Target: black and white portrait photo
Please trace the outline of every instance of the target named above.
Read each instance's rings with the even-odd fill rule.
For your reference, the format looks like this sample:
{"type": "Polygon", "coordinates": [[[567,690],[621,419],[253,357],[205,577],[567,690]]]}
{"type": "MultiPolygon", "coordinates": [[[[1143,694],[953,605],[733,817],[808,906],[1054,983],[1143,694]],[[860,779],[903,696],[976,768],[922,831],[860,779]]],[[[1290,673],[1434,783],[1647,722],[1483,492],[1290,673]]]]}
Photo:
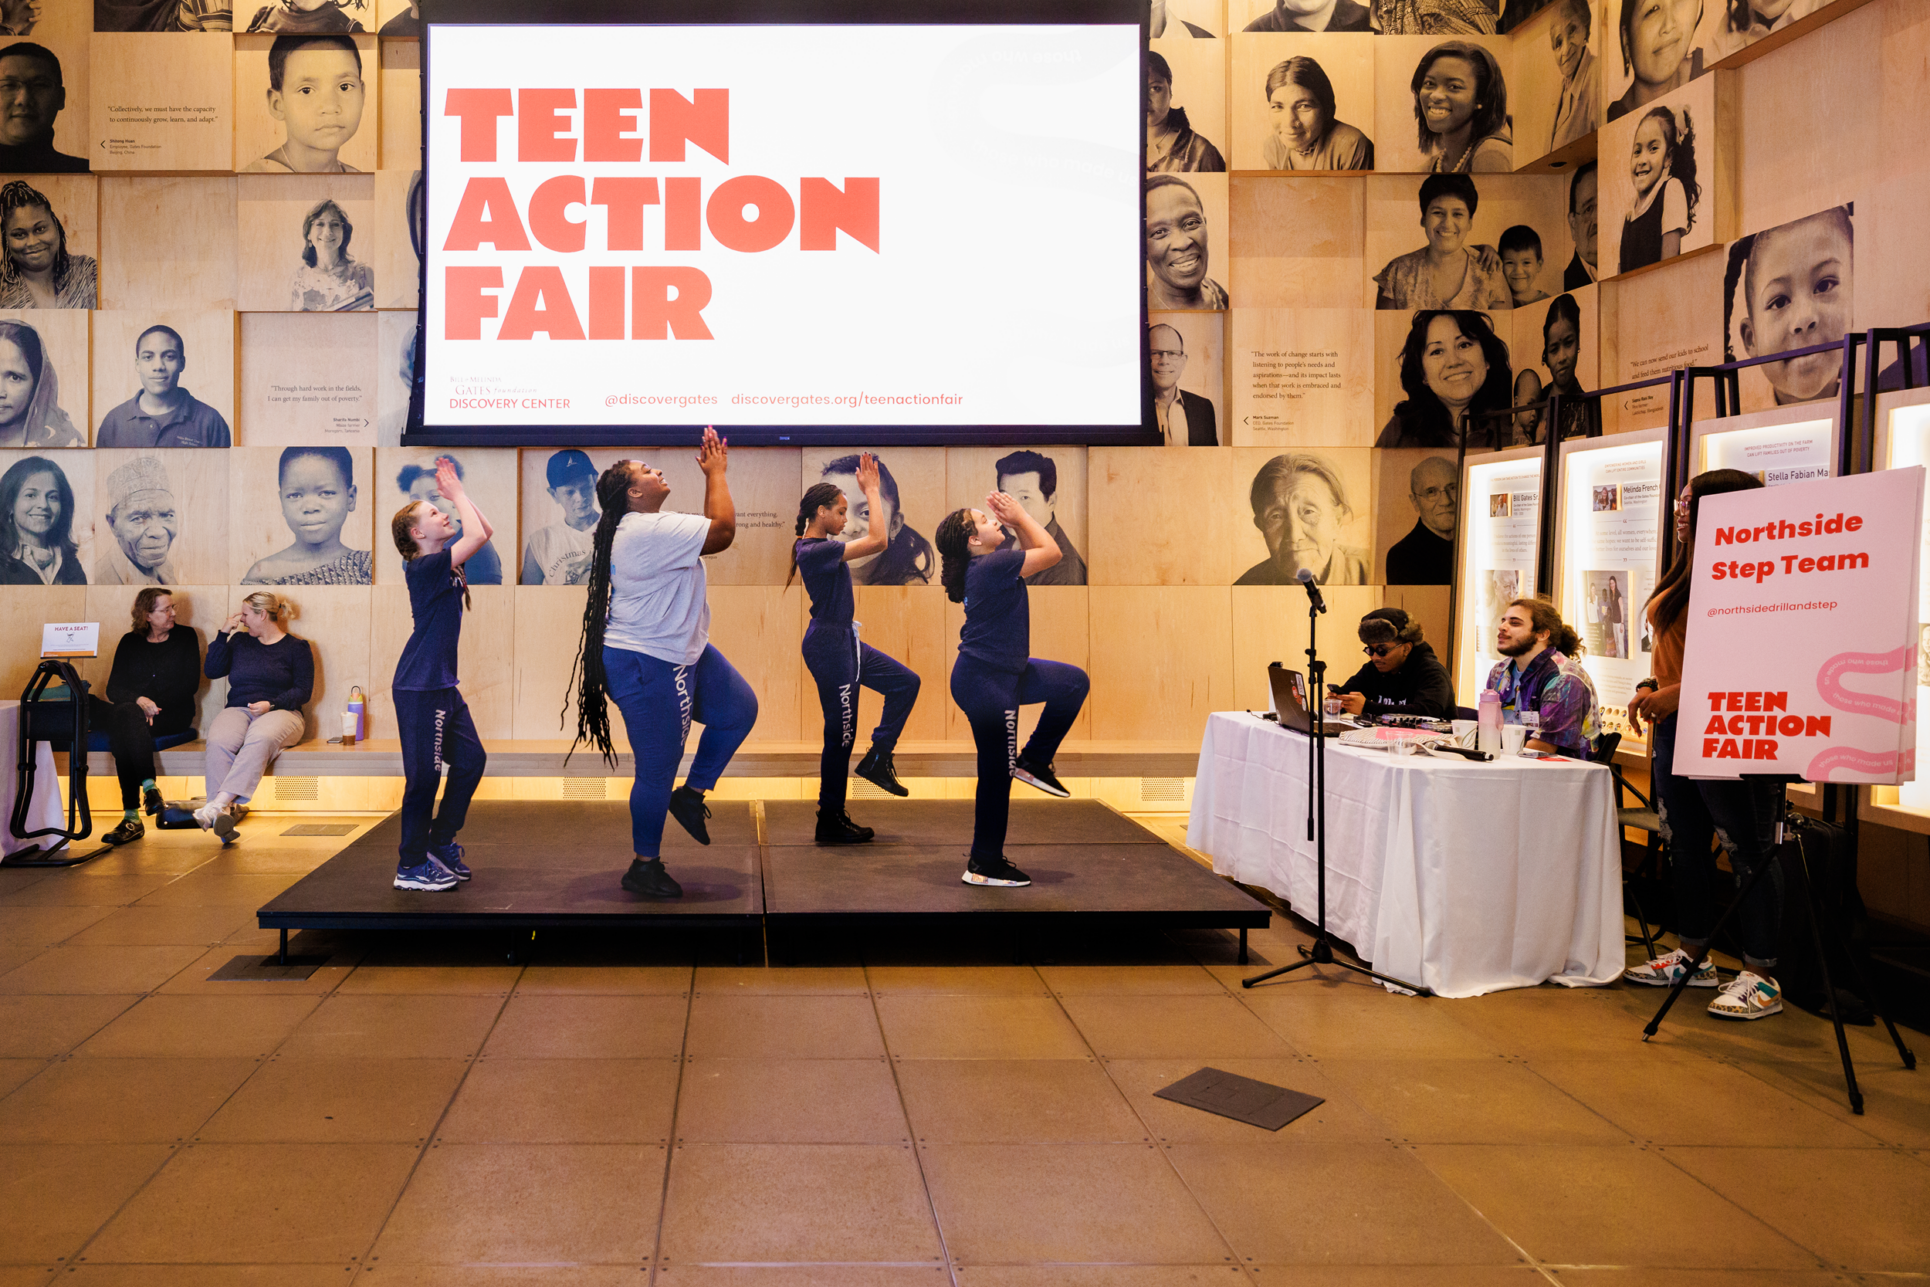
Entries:
{"type": "MultiPolygon", "coordinates": [[[[1729,245],[1724,285],[1724,341],[1727,361],[1840,342],[1853,321],[1854,206],[1846,204],[1744,236],[1729,245]]],[[[1836,396],[1840,382],[1841,358],[1834,350],[1799,358],[1758,366],[1745,373],[1743,392],[1745,407],[1765,401],[1752,395],[1751,375],[1766,381],[1775,406],[1836,396]]]]}
{"type": "Polygon", "coordinates": [[[313,207],[303,219],[301,261],[293,275],[289,307],[291,311],[326,312],[370,310],[375,307],[373,272],[369,264],[358,262],[349,251],[354,228],[339,203],[327,198],[313,207]]]}
{"type": "Polygon", "coordinates": [[[1154,322],[1147,329],[1148,356],[1153,393],[1155,423],[1161,433],[1164,446],[1219,446],[1217,416],[1214,402],[1202,394],[1184,391],[1181,386],[1189,361],[1184,336],[1178,326],[1168,322],[1154,322]]]}
{"type": "Polygon", "coordinates": [[[93,0],[94,10],[93,28],[96,32],[115,33],[187,32],[228,32],[232,30],[234,6],[230,0],[93,0]]]}
{"type": "Polygon", "coordinates": [[[24,180],[14,180],[0,187],[0,238],[4,243],[4,259],[0,259],[0,309],[92,309],[98,306],[98,261],[69,247],[66,231],[48,196],[24,180]]]}
{"type": "MultiPolygon", "coordinates": [[[[1549,54],[1559,75],[1559,85],[1550,132],[1544,151],[1554,151],[1595,131],[1602,123],[1600,62],[1590,48],[1593,18],[1591,0],[1556,0],[1557,7],[1548,31],[1549,54]]],[[[1539,56],[1530,51],[1526,57],[1539,56]]]]}
{"type": "Polygon", "coordinates": [[[1236,585],[1288,585],[1296,581],[1299,570],[1310,570],[1318,584],[1361,585],[1369,583],[1369,553],[1365,548],[1342,542],[1345,530],[1353,526],[1357,517],[1336,463],[1322,454],[1298,452],[1277,455],[1266,461],[1253,478],[1249,496],[1253,523],[1265,540],[1267,557],[1237,577],[1236,585]]]}
{"type": "MultiPolygon", "coordinates": [[[[105,414],[97,429],[94,446],[109,448],[170,447],[229,448],[232,444],[231,427],[219,411],[194,397],[182,381],[189,357],[183,335],[172,326],[157,323],[142,330],[133,344],[133,373],[140,390],[105,414]]],[[[112,354],[102,353],[99,360],[108,361],[112,354]]]]}
{"type": "Polygon", "coordinates": [[[1399,354],[1398,379],[1403,396],[1374,444],[1382,448],[1446,448],[1491,441],[1491,435],[1508,431],[1493,418],[1506,413],[1513,403],[1513,374],[1509,348],[1488,314],[1474,310],[1423,310],[1414,312],[1399,354]]]}
{"type": "Polygon", "coordinates": [[[883,455],[877,456],[883,513],[872,513],[855,477],[860,456],[846,453],[822,463],[817,480],[836,485],[849,501],[846,526],[835,539],[846,543],[867,537],[875,527],[888,535],[887,548],[875,555],[848,563],[854,584],[881,586],[921,585],[931,583],[937,572],[936,551],[927,537],[915,527],[906,509],[899,484],[883,455]]]}
{"type": "MultiPolygon", "coordinates": [[[[1426,246],[1393,258],[1373,277],[1377,310],[1436,309],[1512,309],[1513,293],[1502,270],[1501,254],[1493,242],[1478,240],[1476,222],[1481,196],[1474,179],[1464,174],[1435,174],[1421,181],[1418,188],[1419,225],[1426,238],[1426,246]]],[[[1501,230],[1496,226],[1492,234],[1497,241],[1501,230]]]]}
{"type": "Polygon", "coordinates": [[[68,108],[68,91],[59,57],[47,46],[29,41],[13,41],[0,46],[0,100],[6,108],[0,115],[0,173],[83,173],[91,168],[85,157],[65,154],[55,148],[56,119],[68,108]]]}
{"type": "Polygon", "coordinates": [[[0,580],[0,585],[86,585],[84,564],[91,535],[91,453],[80,452],[43,455],[7,451],[0,458],[0,580]],[[75,487],[82,471],[86,471],[83,486],[75,487]]]}
{"type": "Polygon", "coordinates": [[[1206,39],[1217,38],[1219,6],[1198,0],[1150,0],[1149,23],[1147,30],[1148,38],[1176,37],[1206,39]]]}
{"type": "MultiPolygon", "coordinates": [[[[1177,85],[1168,59],[1157,50],[1147,50],[1146,173],[1223,172],[1228,168],[1220,148],[1197,131],[1182,104],[1187,92],[1177,85]]],[[[1223,92],[1223,66],[1216,57],[1209,64],[1221,73],[1219,83],[1197,87],[1206,101],[1216,101],[1223,92]]]]}
{"type": "Polygon", "coordinates": [[[1431,47],[1419,60],[1409,81],[1418,147],[1429,171],[1436,173],[1508,173],[1514,169],[1513,147],[1504,70],[1495,53],[1484,45],[1462,40],[1449,40],[1431,47]]]}
{"type": "Polygon", "coordinates": [[[1025,578],[1027,585],[1086,585],[1088,580],[1087,564],[1059,520],[1059,467],[1054,455],[1028,449],[1011,452],[1000,457],[994,464],[995,488],[1010,495],[1051,535],[1061,551],[1061,561],[1044,571],[1025,578]]]}
{"type": "MultiPolygon", "coordinates": [[[[456,508],[439,490],[433,460],[402,464],[394,479],[396,494],[390,498],[397,507],[426,500],[451,519],[460,537],[462,523],[456,508]]],[[[462,565],[466,580],[474,585],[499,585],[503,583],[502,561],[491,538],[462,565]]],[[[442,452],[454,465],[458,479],[467,479],[462,459],[452,453],[442,452]]]]}
{"type": "Polygon", "coordinates": [[[1375,148],[1368,132],[1374,128],[1373,37],[1362,35],[1288,36],[1244,35],[1234,43],[1235,168],[1283,171],[1366,171],[1375,167],[1375,148]]]}
{"type": "Polygon", "coordinates": [[[1561,439],[1590,436],[1601,418],[1598,400],[1583,398],[1585,391],[1600,387],[1596,288],[1558,294],[1544,305],[1521,309],[1514,314],[1513,353],[1516,367],[1515,406],[1536,402],[1543,404],[1536,411],[1518,414],[1514,445],[1545,444],[1549,409],[1545,399],[1560,394],[1561,439]]]}
{"type": "Polygon", "coordinates": [[[1569,178],[1567,200],[1567,219],[1574,247],[1572,257],[1564,269],[1563,288],[1570,291],[1595,284],[1599,279],[1598,242],[1599,192],[1598,161],[1591,159],[1581,164],[1569,178]]]}
{"type": "Polygon", "coordinates": [[[1499,0],[1369,0],[1374,29],[1383,36],[1429,36],[1455,34],[1476,35],[1491,35],[1497,32],[1499,0]]]}
{"type": "Polygon", "coordinates": [[[1680,88],[1702,75],[1706,67],[1704,50],[1696,45],[1696,35],[1709,5],[1726,6],[1730,0],[1608,0],[1615,17],[1616,46],[1620,54],[1617,85],[1626,87],[1605,109],[1605,120],[1610,123],[1680,88]]]}
{"type": "Polygon", "coordinates": [[[1412,528],[1386,550],[1385,579],[1389,585],[1450,585],[1454,578],[1454,538],[1459,515],[1458,504],[1459,481],[1453,458],[1431,453],[1416,461],[1408,472],[1407,500],[1415,519],[1412,528]]]}
{"type": "Polygon", "coordinates": [[[268,0],[268,3],[244,3],[236,7],[235,14],[237,20],[248,14],[245,27],[238,20],[235,29],[242,32],[307,34],[324,33],[361,33],[367,30],[361,19],[372,16],[373,8],[369,0],[268,0]]]}
{"type": "Polygon", "coordinates": [[[1601,163],[1600,210],[1608,241],[1609,272],[1625,274],[1715,243],[1715,118],[1717,87],[1714,78],[1705,78],[1601,128],[1598,145],[1601,163]]]}
{"type": "Polygon", "coordinates": [[[422,20],[419,3],[415,0],[383,0],[378,15],[381,19],[377,34],[383,38],[420,38],[422,34],[422,20]]]}
{"type": "Polygon", "coordinates": [[[0,319],[0,447],[33,449],[87,446],[84,436],[62,406],[56,365],[38,328],[22,320],[0,319]]]}
{"type": "MultiPolygon", "coordinates": [[[[1210,278],[1210,233],[1208,212],[1198,187],[1174,174],[1155,174],[1148,179],[1145,189],[1145,249],[1149,275],[1148,306],[1151,310],[1205,309],[1222,311],[1230,305],[1226,289],[1210,278]]],[[[1226,189],[1222,178],[1218,192],[1223,197],[1226,189]]],[[[1218,204],[1221,211],[1226,207],[1223,199],[1218,204]]]]}
{"type": "MultiPolygon", "coordinates": [[[[535,522],[540,505],[527,514],[524,521],[528,534],[523,549],[520,582],[526,585],[586,585],[591,568],[594,532],[602,514],[596,500],[596,483],[600,470],[587,453],[577,449],[563,449],[550,454],[543,468],[543,483],[551,506],[544,522],[535,522]]],[[[530,497],[532,489],[525,487],[525,503],[536,504],[530,497]]]]}
{"type": "MultiPolygon", "coordinates": [[[[286,448],[279,454],[275,489],[281,518],[292,541],[255,562],[240,579],[242,584],[293,585],[372,585],[372,554],[369,548],[356,548],[344,539],[345,529],[358,506],[355,461],[350,449],[338,446],[300,446],[286,448]]],[[[366,540],[366,521],[358,521],[356,536],[366,540]]],[[[360,453],[366,462],[370,454],[365,450],[360,453]]]]}
{"type": "Polygon", "coordinates": [[[1232,0],[1231,26],[1246,33],[1372,33],[1371,12],[1367,5],[1354,0],[1232,0]]]}
{"type": "Polygon", "coordinates": [[[183,580],[170,558],[181,528],[180,511],[173,482],[161,457],[142,454],[107,473],[100,495],[108,539],[102,543],[93,568],[93,583],[127,585],[175,585],[183,580]]]}
{"type": "Polygon", "coordinates": [[[1718,4],[1711,2],[1710,22],[1705,24],[1702,42],[1705,52],[1704,62],[1711,66],[1822,8],[1829,0],[1723,0],[1718,4]]]}
{"type": "Polygon", "coordinates": [[[374,95],[365,76],[365,51],[368,56],[367,76],[374,76],[374,38],[341,34],[277,35],[263,58],[255,47],[237,47],[237,76],[265,74],[265,82],[237,85],[236,166],[242,173],[361,173],[374,169],[375,129],[363,131],[364,118],[374,122],[374,95]]]}

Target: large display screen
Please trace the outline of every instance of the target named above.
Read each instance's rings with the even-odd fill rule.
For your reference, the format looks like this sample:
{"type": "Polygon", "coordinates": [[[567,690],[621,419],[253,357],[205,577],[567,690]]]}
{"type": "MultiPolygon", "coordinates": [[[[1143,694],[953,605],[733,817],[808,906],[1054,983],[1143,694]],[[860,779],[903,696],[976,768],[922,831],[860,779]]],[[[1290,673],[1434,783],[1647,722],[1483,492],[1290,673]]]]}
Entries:
{"type": "Polygon", "coordinates": [[[734,441],[831,441],[860,426],[871,443],[998,438],[1130,442],[1145,433],[1142,193],[1143,86],[1138,25],[727,26],[431,25],[425,51],[426,237],[420,441],[663,441],[653,429],[739,428],[734,441]]]}

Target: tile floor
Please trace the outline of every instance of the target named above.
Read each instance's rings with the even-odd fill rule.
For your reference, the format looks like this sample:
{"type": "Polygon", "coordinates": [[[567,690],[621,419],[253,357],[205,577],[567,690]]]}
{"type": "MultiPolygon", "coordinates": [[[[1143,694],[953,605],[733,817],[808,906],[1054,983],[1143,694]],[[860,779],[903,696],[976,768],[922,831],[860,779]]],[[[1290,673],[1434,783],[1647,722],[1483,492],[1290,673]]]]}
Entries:
{"type": "Polygon", "coordinates": [[[70,873],[0,872],[0,1286],[134,1284],[668,1284],[677,1287],[1127,1287],[1179,1284],[1630,1284],[1686,1275],[1698,1285],[1930,1282],[1930,1069],[1907,1074],[1871,1029],[1851,1030],[1869,1113],[1848,1114],[1826,1025],[1799,1012],[1739,1028],[1687,1007],[1648,1045],[1638,1034],[1658,998],[1644,989],[1534,989],[1463,1001],[1423,1001],[1312,974],[1248,992],[1238,982],[1304,940],[1288,923],[1254,936],[1254,966],[1235,966],[1232,936],[1214,932],[1033,945],[1024,965],[1005,941],[836,939],[794,967],[734,968],[725,939],[540,939],[528,965],[507,964],[500,940],[307,936],[332,962],[303,983],[224,983],[207,977],[237,954],[269,947],[252,910],[347,841],[281,838],[285,820],[258,816],[226,853],[197,833],[162,834],[70,873]],[[1274,1135],[1157,1099],[1152,1092],[1207,1063],[1325,1097],[1323,1106],[1274,1135]]]}

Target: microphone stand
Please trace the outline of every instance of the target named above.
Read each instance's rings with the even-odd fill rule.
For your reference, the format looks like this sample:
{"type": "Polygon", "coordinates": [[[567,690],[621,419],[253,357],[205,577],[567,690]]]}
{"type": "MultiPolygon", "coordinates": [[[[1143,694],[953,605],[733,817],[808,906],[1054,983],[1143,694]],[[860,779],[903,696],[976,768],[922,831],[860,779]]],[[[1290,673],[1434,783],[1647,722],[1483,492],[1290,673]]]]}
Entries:
{"type": "Polygon", "coordinates": [[[1308,592],[1309,644],[1307,649],[1310,696],[1310,742],[1308,838],[1315,842],[1318,900],[1318,931],[1313,944],[1297,948],[1302,959],[1241,981],[1243,989],[1311,965],[1334,965],[1421,996],[1432,996],[1431,989],[1386,975],[1335,955],[1334,941],[1327,928],[1327,903],[1325,731],[1326,665],[1317,652],[1317,618],[1327,608],[1316,584],[1310,578],[1302,582],[1308,592]]]}

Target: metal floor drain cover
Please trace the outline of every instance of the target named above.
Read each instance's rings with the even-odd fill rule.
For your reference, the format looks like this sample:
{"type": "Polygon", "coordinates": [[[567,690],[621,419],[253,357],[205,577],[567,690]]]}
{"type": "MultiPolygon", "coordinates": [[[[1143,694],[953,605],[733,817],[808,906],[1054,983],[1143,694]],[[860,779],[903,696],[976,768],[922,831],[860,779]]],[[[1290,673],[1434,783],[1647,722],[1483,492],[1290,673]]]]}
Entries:
{"type": "Polygon", "coordinates": [[[294,825],[280,833],[283,837],[336,837],[349,835],[355,831],[357,824],[328,824],[311,823],[294,825]]]}
{"type": "Polygon", "coordinates": [[[1269,1130],[1276,1131],[1322,1103],[1324,1099],[1208,1067],[1155,1092],[1156,1096],[1269,1130]]]}

